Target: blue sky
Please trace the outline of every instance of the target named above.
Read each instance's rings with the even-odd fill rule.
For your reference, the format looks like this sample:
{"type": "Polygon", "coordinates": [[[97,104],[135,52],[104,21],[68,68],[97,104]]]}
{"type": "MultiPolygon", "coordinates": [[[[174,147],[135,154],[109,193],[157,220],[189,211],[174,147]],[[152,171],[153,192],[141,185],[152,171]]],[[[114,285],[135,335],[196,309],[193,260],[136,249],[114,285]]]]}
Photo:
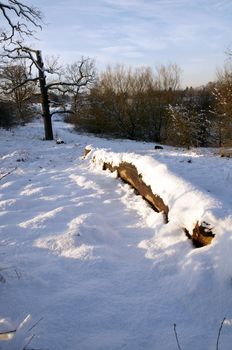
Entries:
{"type": "Polygon", "coordinates": [[[95,59],[97,67],[101,70],[108,64],[122,63],[136,67],[141,65],[155,67],[159,64],[177,63],[183,69],[182,80],[182,86],[189,85],[196,86],[214,80],[216,69],[224,64],[226,58],[225,52],[228,48],[232,48],[232,0],[31,0],[27,0],[28,3],[37,7],[43,12],[45,24],[42,31],[36,35],[41,40],[35,44],[43,50],[45,55],[58,55],[63,62],[70,63],[77,60],[82,56],[88,56],[95,59]]]}

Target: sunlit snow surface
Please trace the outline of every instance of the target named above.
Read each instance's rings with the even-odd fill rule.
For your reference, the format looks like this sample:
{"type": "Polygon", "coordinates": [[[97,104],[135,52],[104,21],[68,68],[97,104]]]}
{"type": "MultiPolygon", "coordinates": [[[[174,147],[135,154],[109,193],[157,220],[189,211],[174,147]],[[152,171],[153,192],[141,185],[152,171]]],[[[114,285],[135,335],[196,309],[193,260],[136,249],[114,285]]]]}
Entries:
{"type": "MultiPolygon", "coordinates": [[[[220,339],[220,349],[231,350],[232,337],[232,160],[215,156],[216,150],[194,149],[189,151],[167,147],[162,150],[154,150],[154,144],[117,140],[113,141],[74,133],[70,125],[58,121],[54,123],[55,136],[64,140],[65,144],[58,145],[53,141],[42,141],[43,133],[42,123],[38,122],[10,131],[0,130],[0,255],[0,332],[14,329],[29,313],[34,321],[43,318],[33,330],[35,336],[29,348],[55,350],[120,350],[172,350],[177,348],[173,326],[176,322],[179,339],[182,349],[195,350],[208,350],[215,349],[220,322],[226,317],[220,339]],[[92,157],[95,153],[118,162],[122,159],[133,162],[156,193],[161,195],[170,208],[170,222],[164,226],[162,214],[157,214],[128,186],[116,179],[114,174],[102,171],[98,163],[92,163],[92,157]],[[182,225],[191,229],[197,219],[206,219],[213,225],[216,236],[211,246],[195,250],[181,229],[182,225]],[[88,144],[94,149],[84,161],[82,154],[88,144]]],[[[0,349],[22,350],[22,332],[16,336],[10,341],[0,341],[0,349]]]]}

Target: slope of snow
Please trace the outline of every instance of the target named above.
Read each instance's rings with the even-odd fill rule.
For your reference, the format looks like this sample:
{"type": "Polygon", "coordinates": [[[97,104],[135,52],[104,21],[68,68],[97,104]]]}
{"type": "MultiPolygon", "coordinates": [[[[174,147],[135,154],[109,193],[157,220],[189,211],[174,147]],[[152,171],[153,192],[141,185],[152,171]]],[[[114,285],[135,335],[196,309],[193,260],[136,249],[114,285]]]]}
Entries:
{"type": "MultiPolygon", "coordinates": [[[[232,231],[231,199],[232,195],[232,161],[214,155],[212,150],[179,150],[167,147],[163,150],[154,150],[154,144],[119,140],[107,140],[74,133],[71,126],[58,121],[54,123],[56,137],[63,138],[65,145],[42,141],[43,131],[40,121],[12,131],[0,130],[0,228],[1,232],[0,251],[1,257],[0,270],[0,332],[15,328],[29,313],[34,321],[44,318],[32,330],[23,334],[26,339],[32,333],[36,334],[29,348],[55,350],[106,350],[131,349],[135,350],[168,349],[177,349],[173,327],[176,322],[182,349],[210,350],[216,347],[217,333],[223,317],[227,317],[220,339],[220,347],[225,350],[231,349],[232,333],[232,273],[231,269],[232,231]],[[154,213],[151,209],[129,186],[122,183],[112,174],[103,171],[92,163],[90,156],[83,160],[83,149],[90,144],[100,155],[110,155],[116,163],[121,159],[134,160],[149,182],[169,203],[173,215],[168,224],[164,226],[162,215],[154,213]],[[212,245],[199,249],[194,249],[179,227],[181,220],[191,226],[200,215],[214,225],[216,235],[212,245]]],[[[18,332],[12,340],[0,342],[0,349],[22,350],[22,333],[18,332]]]]}

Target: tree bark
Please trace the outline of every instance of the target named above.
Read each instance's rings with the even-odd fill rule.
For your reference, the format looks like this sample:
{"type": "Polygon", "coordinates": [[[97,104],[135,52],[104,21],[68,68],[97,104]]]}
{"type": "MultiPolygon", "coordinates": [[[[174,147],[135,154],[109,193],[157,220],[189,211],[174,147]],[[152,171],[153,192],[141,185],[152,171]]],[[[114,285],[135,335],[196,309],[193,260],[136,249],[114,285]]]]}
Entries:
{"type": "Polygon", "coordinates": [[[114,166],[109,163],[103,163],[103,170],[109,170],[112,172],[117,171],[118,176],[125,182],[129,184],[147,201],[156,212],[163,212],[164,222],[168,224],[168,215],[169,209],[162,199],[162,198],[152,192],[151,187],[145,184],[140,174],[138,174],[137,168],[132,164],[126,162],[122,162],[118,166],[114,166]]]}
{"type": "Polygon", "coordinates": [[[48,90],[46,84],[46,78],[44,70],[44,65],[43,63],[41,51],[37,50],[36,53],[36,57],[39,73],[39,80],[41,97],[41,101],[43,120],[44,122],[45,140],[53,140],[53,134],[51,116],[50,112],[49,103],[48,90]]]}

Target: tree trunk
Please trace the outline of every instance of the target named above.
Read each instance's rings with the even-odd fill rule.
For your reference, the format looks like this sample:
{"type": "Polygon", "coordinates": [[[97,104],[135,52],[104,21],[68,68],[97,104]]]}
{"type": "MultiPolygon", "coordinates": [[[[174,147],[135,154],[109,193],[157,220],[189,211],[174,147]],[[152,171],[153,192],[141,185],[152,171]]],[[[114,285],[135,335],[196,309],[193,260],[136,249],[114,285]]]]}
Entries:
{"type": "Polygon", "coordinates": [[[120,163],[118,166],[114,166],[110,163],[104,162],[103,166],[103,170],[109,170],[112,172],[117,171],[118,176],[125,182],[129,184],[147,201],[156,212],[163,212],[164,222],[168,224],[168,215],[169,209],[162,199],[162,198],[155,194],[153,194],[151,187],[147,185],[144,182],[141,175],[138,172],[136,167],[132,164],[125,162],[120,163]]]}
{"type": "Polygon", "coordinates": [[[37,50],[39,51],[36,51],[36,56],[39,73],[39,82],[40,86],[41,100],[42,112],[44,124],[45,140],[53,140],[53,134],[51,116],[50,112],[49,103],[48,92],[46,84],[46,77],[44,72],[44,68],[41,51],[37,50]]]}

